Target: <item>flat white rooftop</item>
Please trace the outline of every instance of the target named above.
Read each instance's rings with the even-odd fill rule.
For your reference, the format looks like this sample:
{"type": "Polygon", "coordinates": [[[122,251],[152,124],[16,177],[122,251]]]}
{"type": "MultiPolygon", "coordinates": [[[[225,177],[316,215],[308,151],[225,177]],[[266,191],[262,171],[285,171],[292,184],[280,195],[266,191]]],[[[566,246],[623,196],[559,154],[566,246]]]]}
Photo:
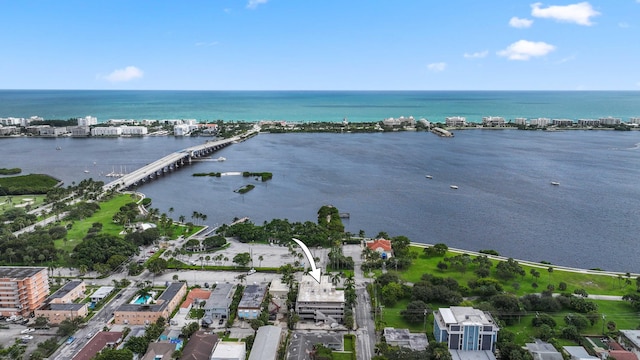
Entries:
{"type": "Polygon", "coordinates": [[[344,290],[336,290],[332,283],[330,281],[329,276],[321,276],[319,284],[313,277],[304,274],[299,284],[298,302],[345,302],[344,290]]]}

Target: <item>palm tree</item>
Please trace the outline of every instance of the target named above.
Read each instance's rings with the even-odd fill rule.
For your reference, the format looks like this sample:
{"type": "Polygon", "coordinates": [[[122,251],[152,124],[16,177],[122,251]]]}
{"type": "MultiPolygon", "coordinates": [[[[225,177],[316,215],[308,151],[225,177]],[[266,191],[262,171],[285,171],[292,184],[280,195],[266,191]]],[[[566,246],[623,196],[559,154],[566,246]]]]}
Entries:
{"type": "Polygon", "coordinates": [[[184,224],[185,219],[186,219],[184,215],[180,215],[178,219],[179,219],[179,222],[184,224]]]}
{"type": "Polygon", "coordinates": [[[341,275],[339,274],[341,273],[329,273],[327,274],[329,277],[331,282],[335,287],[340,281],[341,275]]]}
{"type": "Polygon", "coordinates": [[[209,261],[211,260],[211,256],[207,255],[205,258],[207,265],[209,265],[209,261]]]}
{"type": "Polygon", "coordinates": [[[351,273],[347,274],[349,275],[344,276],[344,280],[343,283],[345,287],[345,289],[347,289],[349,290],[354,288],[355,286],[355,279],[353,274],[351,273]]]}
{"type": "Polygon", "coordinates": [[[553,271],[553,267],[549,267],[547,270],[549,275],[549,285],[551,281],[551,275],[553,271]]]}
{"type": "Polygon", "coordinates": [[[264,258],[261,254],[258,258],[259,262],[259,267],[261,267],[261,263],[264,259],[264,258]]]}
{"type": "Polygon", "coordinates": [[[245,281],[247,275],[245,274],[241,274],[236,277],[240,280],[241,284],[245,281]]]}
{"type": "Polygon", "coordinates": [[[88,271],[88,266],[84,264],[80,264],[78,268],[80,275],[85,275],[88,271]]]}

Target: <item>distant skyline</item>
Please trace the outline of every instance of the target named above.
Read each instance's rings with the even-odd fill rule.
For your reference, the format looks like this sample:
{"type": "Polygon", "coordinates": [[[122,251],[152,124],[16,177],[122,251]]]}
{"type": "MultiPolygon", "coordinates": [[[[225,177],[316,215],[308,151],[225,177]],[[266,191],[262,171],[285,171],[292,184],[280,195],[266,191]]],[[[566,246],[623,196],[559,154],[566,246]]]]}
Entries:
{"type": "Polygon", "coordinates": [[[0,34],[0,89],[209,90],[640,90],[640,0],[610,0],[541,2],[514,0],[477,1],[465,0],[440,1],[410,0],[393,1],[337,0],[316,1],[274,0],[196,0],[184,2],[164,0],[110,0],[84,1],[0,0],[4,28],[0,34]]]}

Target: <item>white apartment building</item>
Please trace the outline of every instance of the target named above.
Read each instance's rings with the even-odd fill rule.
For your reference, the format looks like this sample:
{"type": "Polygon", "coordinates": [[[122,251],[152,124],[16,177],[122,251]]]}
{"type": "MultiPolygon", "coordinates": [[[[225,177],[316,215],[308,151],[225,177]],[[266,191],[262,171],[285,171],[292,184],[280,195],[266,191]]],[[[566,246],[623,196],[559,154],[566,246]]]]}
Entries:
{"type": "Polygon", "coordinates": [[[128,126],[124,125],[122,126],[121,127],[123,136],[143,136],[147,135],[148,131],[147,127],[141,126],[128,126]]]}
{"type": "Polygon", "coordinates": [[[77,118],[78,126],[88,126],[97,125],[98,123],[97,117],[87,116],[83,117],[77,118]]]}
{"type": "Polygon", "coordinates": [[[599,126],[600,124],[600,120],[592,119],[578,119],[578,125],[581,126],[599,126]]]}
{"type": "Polygon", "coordinates": [[[505,120],[503,117],[495,116],[487,116],[489,117],[484,117],[482,118],[482,122],[484,126],[496,127],[496,126],[500,127],[505,125],[505,120]]]}
{"type": "Polygon", "coordinates": [[[551,122],[551,119],[547,118],[534,118],[536,119],[531,119],[530,118],[529,123],[531,126],[544,127],[548,126],[551,122]]]}
{"type": "Polygon", "coordinates": [[[295,309],[301,320],[324,321],[337,322],[342,323],[344,316],[344,310],[345,294],[343,290],[337,290],[330,281],[329,276],[322,276],[319,283],[309,275],[304,275],[299,284],[299,288],[298,297],[295,309]]]}
{"type": "Polygon", "coordinates": [[[456,116],[452,116],[454,117],[447,117],[445,118],[446,126],[451,127],[456,127],[465,126],[467,125],[466,121],[466,117],[456,116]]]}
{"type": "Polygon", "coordinates": [[[603,125],[620,125],[621,123],[621,119],[619,118],[615,118],[608,116],[610,117],[607,117],[599,118],[600,123],[603,125]]]}
{"type": "Polygon", "coordinates": [[[95,127],[91,129],[91,136],[101,137],[112,136],[118,136],[122,135],[122,128],[118,127],[95,127]]]}
{"type": "Polygon", "coordinates": [[[516,120],[514,121],[516,125],[527,125],[527,120],[528,119],[519,117],[514,119],[516,120]]]}
{"type": "Polygon", "coordinates": [[[552,122],[553,125],[558,126],[572,126],[574,125],[574,121],[570,119],[553,119],[552,122]]]}

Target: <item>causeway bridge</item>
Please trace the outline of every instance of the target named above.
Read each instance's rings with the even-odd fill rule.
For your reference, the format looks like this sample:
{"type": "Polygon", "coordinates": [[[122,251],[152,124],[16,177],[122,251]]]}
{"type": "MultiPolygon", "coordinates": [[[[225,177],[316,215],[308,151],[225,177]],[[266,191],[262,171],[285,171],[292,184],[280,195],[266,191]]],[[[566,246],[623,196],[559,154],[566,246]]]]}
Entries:
{"type": "Polygon", "coordinates": [[[244,135],[216,141],[209,141],[201,145],[191,147],[175,152],[142,167],[130,173],[124,175],[111,182],[108,183],[103,186],[104,191],[113,190],[123,190],[133,186],[137,186],[154,179],[164,174],[175,170],[191,163],[192,159],[207,156],[217,150],[239,141],[246,139],[248,135],[244,135]]]}

